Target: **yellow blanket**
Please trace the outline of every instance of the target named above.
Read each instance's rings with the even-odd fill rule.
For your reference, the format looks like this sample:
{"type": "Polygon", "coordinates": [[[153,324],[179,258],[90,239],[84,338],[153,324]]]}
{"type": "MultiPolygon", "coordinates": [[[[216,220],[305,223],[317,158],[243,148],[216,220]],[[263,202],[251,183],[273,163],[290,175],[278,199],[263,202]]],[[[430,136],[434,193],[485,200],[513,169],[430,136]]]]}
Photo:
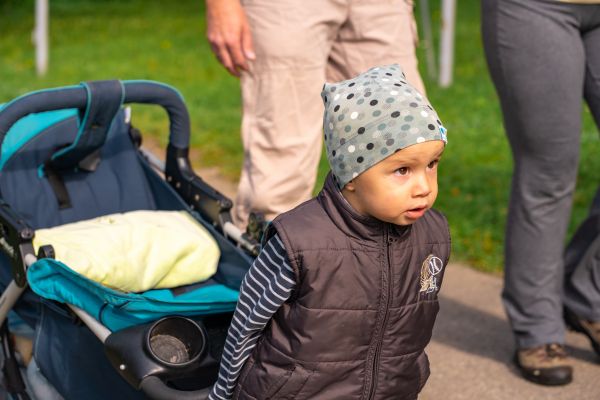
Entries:
{"type": "Polygon", "coordinates": [[[135,211],[122,214],[115,214],[41,230],[35,232],[34,245],[36,252],[41,245],[51,244],[54,248],[57,260],[84,276],[111,288],[126,292],[140,292],[155,288],[171,288],[208,279],[216,272],[220,252],[217,244],[205,228],[184,211],[135,211]]]}

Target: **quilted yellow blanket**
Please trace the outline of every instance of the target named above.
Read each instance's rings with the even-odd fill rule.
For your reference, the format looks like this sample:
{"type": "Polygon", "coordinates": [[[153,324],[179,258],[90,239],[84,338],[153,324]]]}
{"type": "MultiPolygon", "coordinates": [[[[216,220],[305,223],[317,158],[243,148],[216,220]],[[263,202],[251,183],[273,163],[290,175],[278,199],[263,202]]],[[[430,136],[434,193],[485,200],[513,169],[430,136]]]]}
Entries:
{"type": "Polygon", "coordinates": [[[114,214],[51,228],[35,231],[34,245],[36,252],[41,245],[51,244],[54,248],[57,260],[84,276],[111,288],[126,292],[139,292],[159,288],[170,288],[193,283],[208,279],[216,272],[220,253],[217,243],[205,228],[188,213],[184,211],[135,211],[121,214],[114,214]]]}

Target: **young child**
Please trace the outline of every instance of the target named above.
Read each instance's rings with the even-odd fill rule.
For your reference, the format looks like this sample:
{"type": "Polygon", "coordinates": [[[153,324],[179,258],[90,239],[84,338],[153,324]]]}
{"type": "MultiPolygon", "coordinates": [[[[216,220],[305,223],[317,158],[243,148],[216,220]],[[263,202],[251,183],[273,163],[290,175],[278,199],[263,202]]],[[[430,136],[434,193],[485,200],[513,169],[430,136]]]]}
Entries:
{"type": "Polygon", "coordinates": [[[437,167],[446,143],[446,131],[426,99],[407,83],[400,67],[396,64],[371,69],[350,80],[323,86],[322,96],[325,106],[324,127],[327,156],[331,169],[323,188],[317,197],[276,218],[265,234],[266,244],[244,279],[239,300],[226,342],[218,378],[209,399],[308,399],[312,400],[357,399],[416,399],[429,375],[429,364],[424,349],[430,340],[433,326],[439,308],[437,295],[450,252],[450,239],[446,217],[431,208],[437,196],[437,167]]]}

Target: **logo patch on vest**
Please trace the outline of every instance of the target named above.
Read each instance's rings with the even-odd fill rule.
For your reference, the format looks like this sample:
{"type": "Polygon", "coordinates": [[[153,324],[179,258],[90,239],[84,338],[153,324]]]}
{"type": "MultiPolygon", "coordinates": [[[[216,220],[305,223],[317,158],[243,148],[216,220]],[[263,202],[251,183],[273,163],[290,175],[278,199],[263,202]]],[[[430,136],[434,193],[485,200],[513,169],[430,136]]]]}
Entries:
{"type": "Polygon", "coordinates": [[[437,275],[442,271],[443,267],[443,263],[440,258],[430,254],[422,263],[420,279],[420,292],[431,293],[438,290],[436,274],[437,275]]]}

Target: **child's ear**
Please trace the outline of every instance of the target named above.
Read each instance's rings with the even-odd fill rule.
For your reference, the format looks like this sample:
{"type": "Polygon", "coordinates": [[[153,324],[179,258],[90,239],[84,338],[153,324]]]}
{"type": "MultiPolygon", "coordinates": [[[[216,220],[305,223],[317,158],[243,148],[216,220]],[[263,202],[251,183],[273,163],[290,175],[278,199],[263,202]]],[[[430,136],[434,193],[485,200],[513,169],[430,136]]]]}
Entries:
{"type": "Polygon", "coordinates": [[[354,192],[356,190],[355,187],[354,182],[355,181],[351,180],[345,185],[344,189],[346,189],[351,192],[354,192]]]}

